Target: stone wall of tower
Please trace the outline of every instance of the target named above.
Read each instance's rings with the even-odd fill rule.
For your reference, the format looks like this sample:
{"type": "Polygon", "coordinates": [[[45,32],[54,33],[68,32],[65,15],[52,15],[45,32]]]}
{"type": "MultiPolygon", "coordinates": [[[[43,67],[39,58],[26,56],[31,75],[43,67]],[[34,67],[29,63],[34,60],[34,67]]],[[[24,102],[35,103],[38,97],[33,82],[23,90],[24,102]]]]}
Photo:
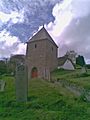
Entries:
{"type": "Polygon", "coordinates": [[[57,68],[57,63],[58,65],[57,60],[57,50],[58,50],[56,46],[54,46],[56,45],[51,42],[52,41],[46,40],[46,65],[50,70],[51,71],[52,71],[57,68]]]}
{"type": "Polygon", "coordinates": [[[33,67],[36,67],[38,71],[38,78],[49,79],[50,79],[50,72],[54,70],[56,67],[57,69],[57,49],[56,45],[47,39],[42,39],[44,40],[38,40],[29,42],[27,45],[26,60],[26,61],[28,68],[28,74],[29,76],[27,77],[31,78],[31,72],[33,67]]]}
{"type": "Polygon", "coordinates": [[[30,79],[31,75],[31,71],[33,67],[36,67],[38,70],[38,77],[41,77],[39,78],[43,77],[43,71],[45,67],[45,63],[46,53],[46,40],[36,40],[38,41],[33,41],[29,43],[28,42],[27,49],[27,54],[26,52],[28,67],[28,74],[30,79]]]}

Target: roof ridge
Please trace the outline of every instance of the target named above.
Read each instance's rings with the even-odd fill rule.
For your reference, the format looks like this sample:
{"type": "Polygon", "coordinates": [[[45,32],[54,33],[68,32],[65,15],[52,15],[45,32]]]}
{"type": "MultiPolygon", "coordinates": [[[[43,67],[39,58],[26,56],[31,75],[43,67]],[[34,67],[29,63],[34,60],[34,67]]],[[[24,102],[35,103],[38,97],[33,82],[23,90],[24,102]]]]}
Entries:
{"type": "Polygon", "coordinates": [[[57,46],[58,47],[57,45],[52,38],[48,32],[45,28],[44,25],[34,36],[33,35],[31,39],[30,37],[30,40],[26,43],[38,40],[47,39],[57,46]]]}

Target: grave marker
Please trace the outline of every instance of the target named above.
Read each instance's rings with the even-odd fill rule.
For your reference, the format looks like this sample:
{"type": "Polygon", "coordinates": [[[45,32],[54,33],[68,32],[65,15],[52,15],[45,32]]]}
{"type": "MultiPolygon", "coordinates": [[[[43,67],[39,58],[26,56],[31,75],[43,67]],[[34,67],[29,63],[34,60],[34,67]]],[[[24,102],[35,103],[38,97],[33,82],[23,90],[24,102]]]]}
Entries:
{"type": "Polygon", "coordinates": [[[84,67],[82,67],[81,72],[82,74],[86,73],[86,68],[84,67]]]}
{"type": "Polygon", "coordinates": [[[0,80],[0,92],[3,92],[5,90],[5,86],[6,82],[4,80],[0,80]]]}
{"type": "Polygon", "coordinates": [[[16,78],[15,82],[16,90],[16,100],[19,102],[26,102],[27,100],[28,84],[28,77],[27,72],[28,74],[27,67],[26,68],[25,64],[19,64],[21,65],[17,65],[16,70],[16,78]]]}

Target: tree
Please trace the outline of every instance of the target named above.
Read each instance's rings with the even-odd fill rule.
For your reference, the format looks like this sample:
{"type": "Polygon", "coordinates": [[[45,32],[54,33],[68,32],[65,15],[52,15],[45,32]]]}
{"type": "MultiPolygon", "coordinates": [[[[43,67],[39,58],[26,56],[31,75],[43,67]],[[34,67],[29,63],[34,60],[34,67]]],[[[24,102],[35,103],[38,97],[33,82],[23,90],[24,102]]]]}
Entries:
{"type": "Polygon", "coordinates": [[[76,59],[76,64],[77,64],[83,67],[84,65],[85,67],[85,62],[84,57],[79,55],[76,59]]]}

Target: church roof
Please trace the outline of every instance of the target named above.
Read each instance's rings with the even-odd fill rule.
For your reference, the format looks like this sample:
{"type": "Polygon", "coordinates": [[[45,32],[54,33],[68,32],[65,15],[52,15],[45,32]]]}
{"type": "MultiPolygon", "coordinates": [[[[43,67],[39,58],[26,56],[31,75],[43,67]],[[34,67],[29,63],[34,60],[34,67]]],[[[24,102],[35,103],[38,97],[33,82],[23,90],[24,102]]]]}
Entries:
{"type": "Polygon", "coordinates": [[[64,55],[63,57],[59,57],[58,60],[58,66],[60,66],[64,65],[67,60],[69,60],[72,64],[74,67],[75,69],[75,65],[72,60],[68,58],[68,55],[64,55]]]}
{"type": "Polygon", "coordinates": [[[68,56],[66,55],[62,57],[59,57],[58,60],[58,65],[60,66],[64,65],[64,64],[68,58],[68,56]]]}
{"type": "Polygon", "coordinates": [[[34,41],[47,39],[51,41],[54,45],[56,45],[57,48],[58,46],[56,44],[47,31],[44,27],[44,25],[41,30],[40,30],[30,39],[28,43],[34,41]]]}

